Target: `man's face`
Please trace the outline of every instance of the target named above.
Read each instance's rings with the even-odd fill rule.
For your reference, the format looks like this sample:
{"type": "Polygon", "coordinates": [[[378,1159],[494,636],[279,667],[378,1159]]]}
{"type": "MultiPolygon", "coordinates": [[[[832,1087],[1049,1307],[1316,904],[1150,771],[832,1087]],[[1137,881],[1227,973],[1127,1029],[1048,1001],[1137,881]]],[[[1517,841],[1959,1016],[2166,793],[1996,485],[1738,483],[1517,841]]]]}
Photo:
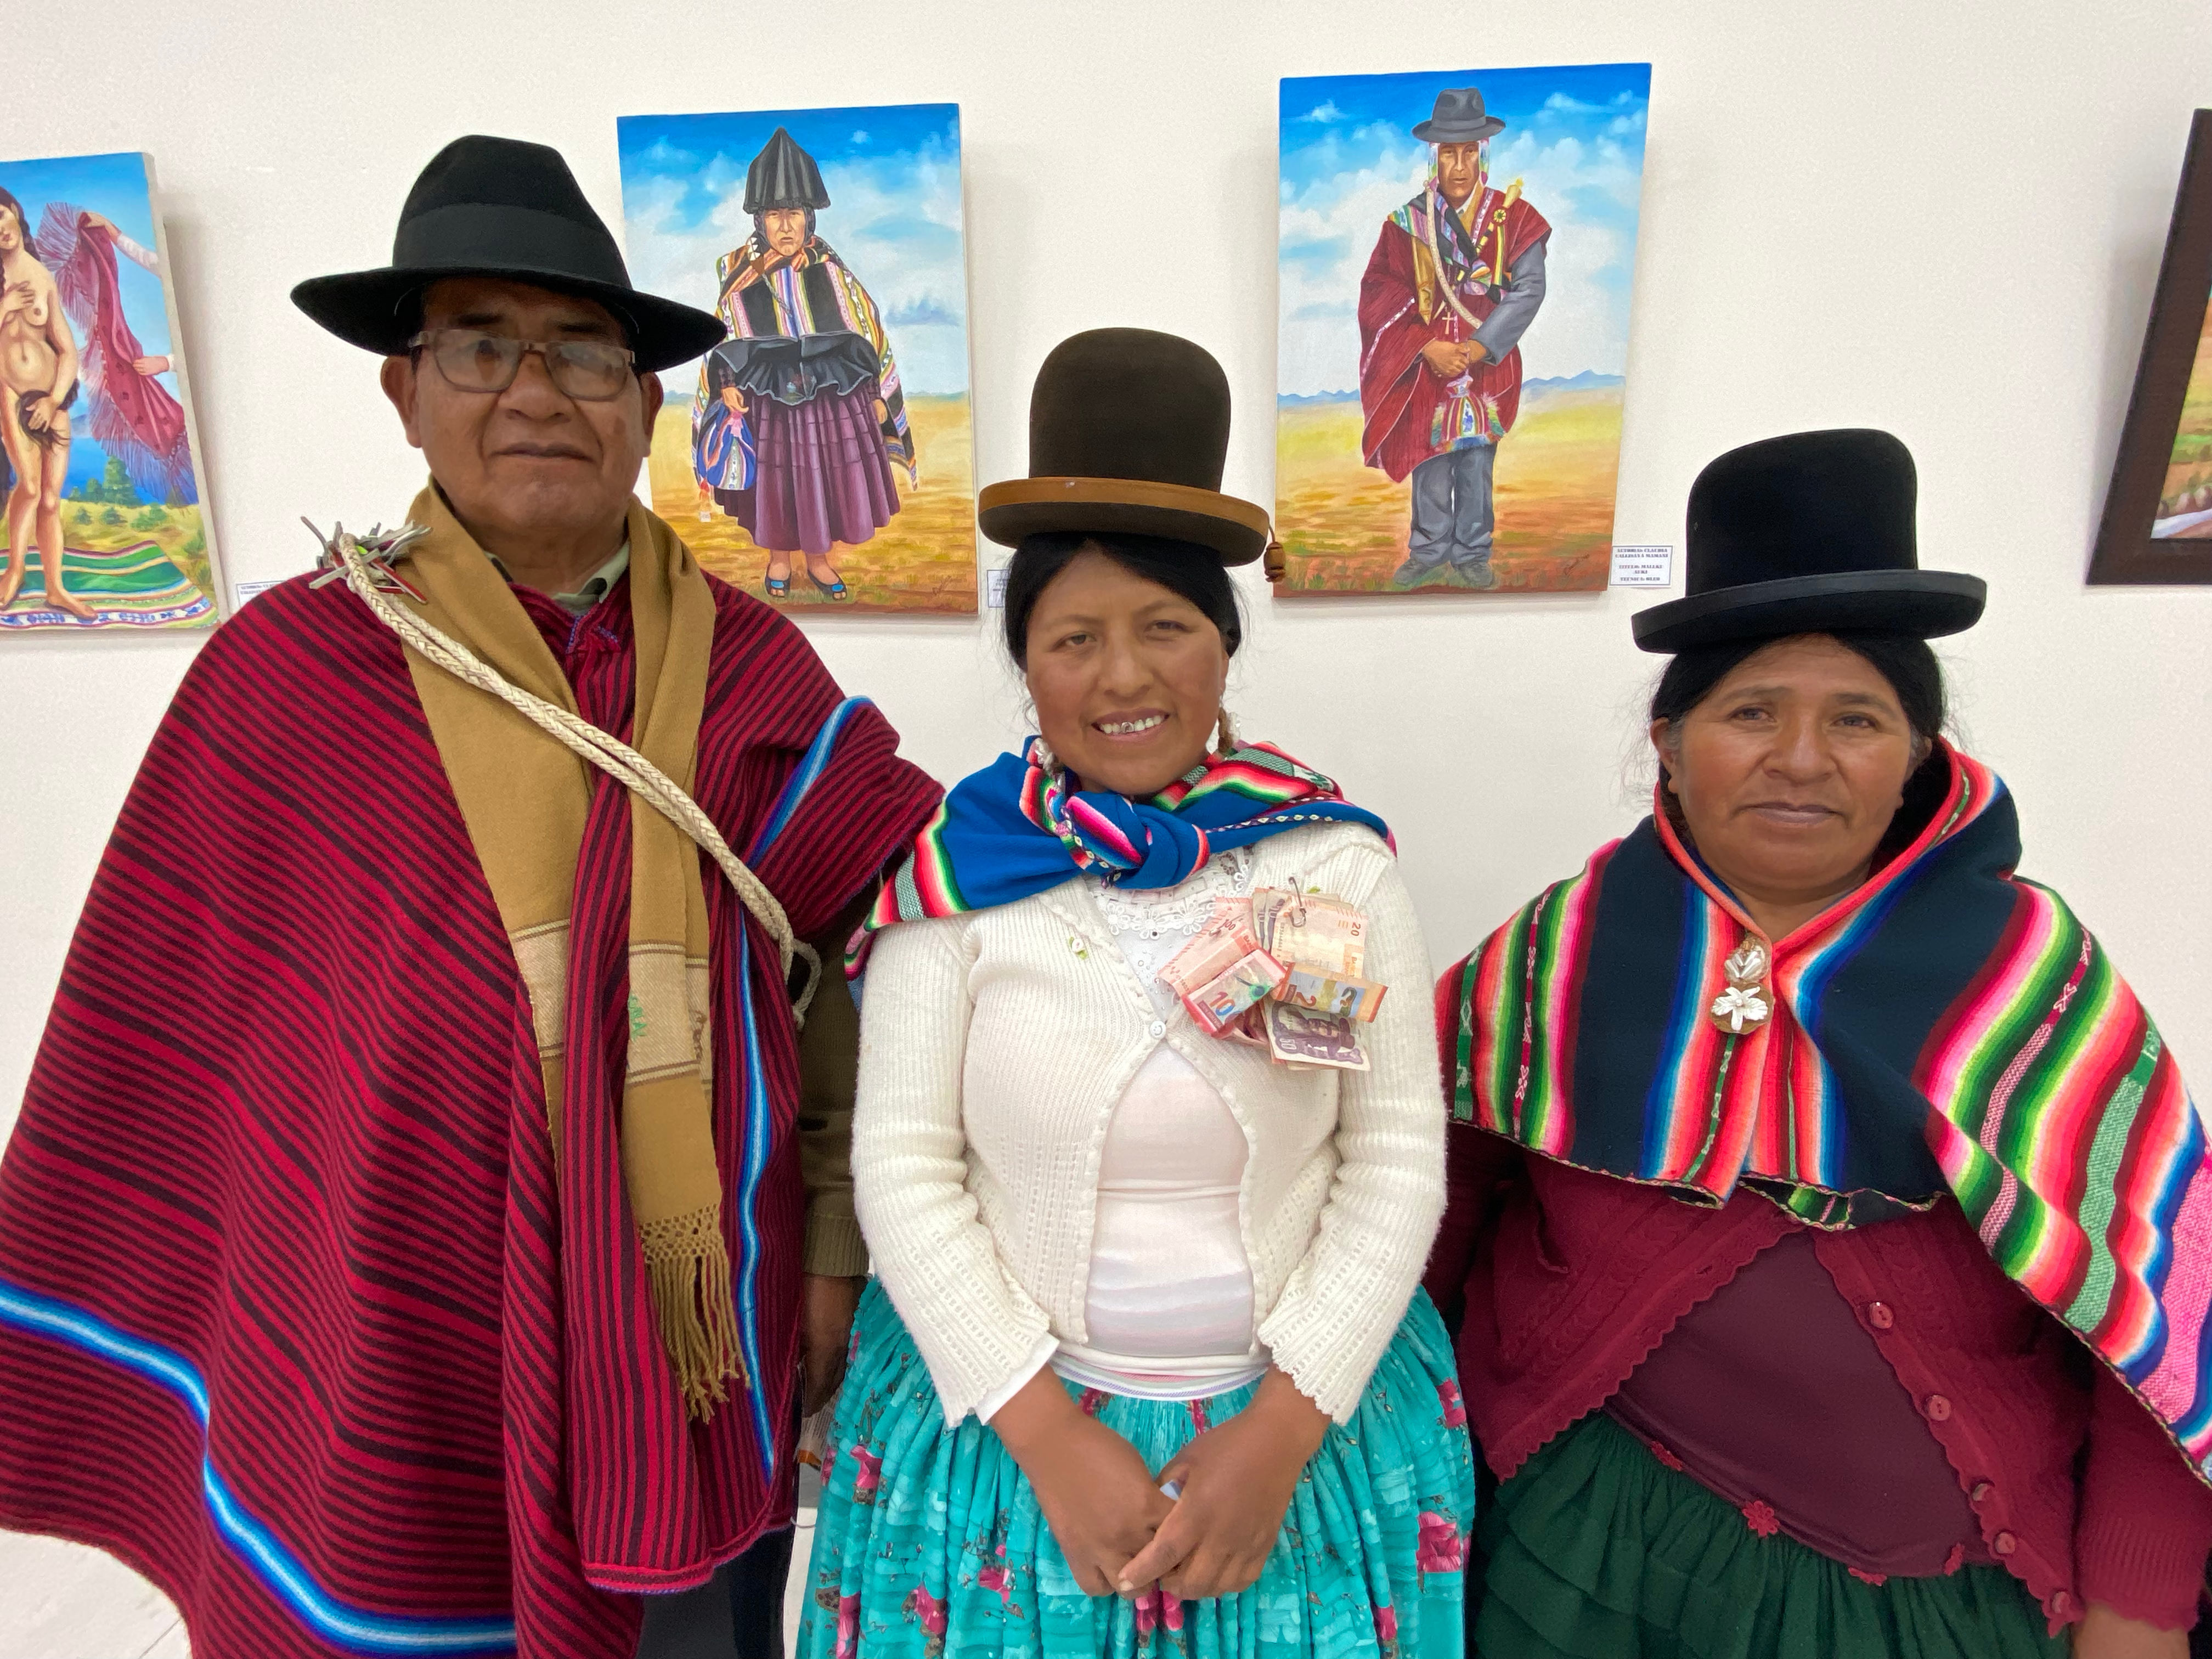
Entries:
{"type": "MultiPolygon", "coordinates": [[[[413,357],[389,357],[381,374],[383,387],[400,414],[409,441],[423,451],[432,475],[463,521],[481,532],[559,539],[583,534],[622,515],[632,495],[663,396],[657,375],[636,374],[612,399],[575,399],[555,385],[540,353],[526,354],[509,387],[499,392],[467,389],[448,382],[426,349],[413,357]]],[[[626,346],[625,333],[609,311],[592,301],[507,280],[471,277],[441,280],[424,294],[422,328],[460,328],[531,341],[594,340],[626,346]]]]}
{"type": "Polygon", "coordinates": [[[1474,192],[1482,175],[1484,144],[1479,141],[1440,144],[1437,148],[1437,163],[1439,188],[1445,198],[1455,207],[1462,206],[1474,192]]]}
{"type": "Polygon", "coordinates": [[[786,258],[795,257],[804,247],[806,239],[806,210],[794,209],[767,209],[762,215],[762,228],[773,252],[786,258]]]}

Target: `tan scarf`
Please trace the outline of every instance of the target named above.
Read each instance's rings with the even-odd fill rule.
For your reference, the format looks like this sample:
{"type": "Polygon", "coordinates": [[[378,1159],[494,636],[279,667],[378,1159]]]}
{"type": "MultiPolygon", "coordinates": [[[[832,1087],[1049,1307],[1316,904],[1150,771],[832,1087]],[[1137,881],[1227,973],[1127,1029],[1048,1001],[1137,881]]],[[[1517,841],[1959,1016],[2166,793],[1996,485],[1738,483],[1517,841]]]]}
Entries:
{"type": "MultiPolygon", "coordinates": [[[[710,1116],[709,925],[697,848],[661,813],[633,794],[628,1061],[618,1134],[624,1185],[647,1270],[655,1322],[693,1419],[708,1419],[732,1377],[744,1387],[710,1116]]],[[[531,997],[548,1112],[556,1146],[566,1047],[570,919],[580,849],[595,780],[584,763],[519,712],[428,663],[409,647],[410,672],[531,997]]],[[[633,501],[628,516],[630,597],[637,663],[633,746],[689,793],[692,784],[715,615],[714,601],[696,562],[665,523],[633,501]]],[[[406,548],[403,577],[423,599],[407,608],[470,648],[516,685],[575,714],[574,691],[534,623],[433,484],[418,495],[409,517],[428,532],[406,548]]]]}

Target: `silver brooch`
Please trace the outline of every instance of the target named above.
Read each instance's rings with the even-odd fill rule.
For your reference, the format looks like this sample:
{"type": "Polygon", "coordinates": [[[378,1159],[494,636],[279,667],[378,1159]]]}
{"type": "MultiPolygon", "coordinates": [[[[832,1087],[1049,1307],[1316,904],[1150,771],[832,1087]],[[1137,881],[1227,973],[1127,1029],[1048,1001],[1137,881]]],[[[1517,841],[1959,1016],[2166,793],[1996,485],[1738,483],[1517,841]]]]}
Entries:
{"type": "Polygon", "coordinates": [[[1708,1013],[1717,1026],[1735,1036],[1764,1025],[1773,1012],[1771,995],[1765,983],[1770,963],[1769,953],[1764,941],[1747,935],[1722,965],[1729,985],[1712,1002],[1708,1013]]]}

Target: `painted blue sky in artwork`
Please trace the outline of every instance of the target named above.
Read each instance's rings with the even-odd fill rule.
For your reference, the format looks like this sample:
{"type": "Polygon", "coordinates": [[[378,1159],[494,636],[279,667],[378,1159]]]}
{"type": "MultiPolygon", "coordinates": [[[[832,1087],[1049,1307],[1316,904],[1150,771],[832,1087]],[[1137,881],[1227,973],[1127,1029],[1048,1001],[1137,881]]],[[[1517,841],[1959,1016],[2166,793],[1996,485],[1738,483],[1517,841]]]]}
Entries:
{"type": "MultiPolygon", "coordinates": [[[[0,162],[0,185],[21,201],[34,237],[50,202],[103,214],[127,236],[150,251],[157,243],[144,160],[137,151],[88,156],[0,162]]],[[[128,258],[117,260],[125,319],[148,356],[173,356],[167,305],[161,282],[128,258]]],[[[69,489],[103,476],[107,454],[89,436],[82,398],[75,409],[67,485],[69,489]]],[[[175,394],[178,380],[173,372],[160,377],[161,384],[175,394]]]]}
{"type": "MultiPolygon", "coordinates": [[[[949,103],[683,115],[629,116],[617,119],[628,263],[638,286],[708,309],[714,304],[715,261],[751,234],[741,202],[746,167],[780,125],[817,160],[832,202],[818,214],[817,229],[876,299],[908,393],[964,393],[969,382],[957,106],[949,103]]],[[[672,397],[690,396],[695,371],[678,368],[665,375],[672,397]]]]}
{"type": "Polygon", "coordinates": [[[1521,343],[1529,377],[1624,373],[1649,94],[1649,64],[1611,64],[1286,78],[1280,84],[1279,297],[1281,319],[1280,392],[1299,395],[1356,391],[1359,344],[1355,313],[1358,284],[1384,218],[1418,192],[1430,169],[1430,147],[1412,138],[1409,128],[1429,115],[1439,90],[1474,85],[1506,126],[1491,142],[1489,165],[1495,182],[1522,179],[1524,195],[1554,228],[1547,252],[1548,291],[1543,308],[1521,343]]]}

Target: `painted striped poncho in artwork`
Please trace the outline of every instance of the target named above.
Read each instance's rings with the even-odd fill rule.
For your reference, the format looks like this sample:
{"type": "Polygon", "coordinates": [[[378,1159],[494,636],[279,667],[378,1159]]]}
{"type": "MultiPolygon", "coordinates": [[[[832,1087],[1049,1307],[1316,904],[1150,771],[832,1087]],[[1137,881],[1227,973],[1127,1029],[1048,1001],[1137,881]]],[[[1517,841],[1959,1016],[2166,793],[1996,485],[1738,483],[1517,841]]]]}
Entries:
{"type": "MultiPolygon", "coordinates": [[[[735,339],[794,338],[842,333],[856,334],[873,349],[877,361],[876,392],[886,407],[879,425],[889,458],[907,471],[911,483],[917,471],[915,450],[904,403],[902,380],[879,307],[861,282],[825,240],[814,235],[799,254],[787,260],[766,248],[757,235],[741,247],[721,256],[717,264],[717,309],[735,339]]],[[[703,364],[694,416],[695,449],[717,403],[708,367],[703,364]]]]}
{"type": "Polygon", "coordinates": [[[1311,822],[1350,821],[1365,824],[1389,842],[1390,834],[1380,817],[1345,800],[1334,781],[1266,743],[1244,743],[1225,755],[1211,755],[1158,794],[1141,802],[1111,792],[1083,790],[1065,770],[1047,769],[1042,738],[1031,737],[1018,756],[1009,752],[957,785],[915,838],[908,857],[884,883],[848,957],[848,972],[857,978],[874,932],[899,921],[961,914],[1009,902],[1060,885],[1079,872],[1096,871],[1131,889],[1160,889],[1177,885],[1220,852],[1311,822]]]}
{"type": "MultiPolygon", "coordinates": [[[[0,1176],[0,1523],[102,1547],[152,1577],[185,1613],[195,1659],[520,1655],[520,1659],[631,1659],[644,1591],[687,1587],[790,1515],[804,1194],[796,1140],[799,1065],[777,951],[725,882],[710,883],[712,1127],[748,1387],[704,1425],[688,1421],[659,1341],[623,1200],[617,1123],[573,1087],[552,1138],[532,1000],[397,641],[347,589],[299,579],[255,599],[201,650],[153,741],[92,888],[0,1176]]],[[[716,610],[692,793],[805,935],[827,927],[927,815],[937,794],[872,706],[844,700],[798,631],[764,605],[713,581],[716,610]]],[[[596,774],[576,871],[567,1064],[604,1070],[611,1102],[625,1074],[632,809],[622,787],[596,774]]],[[[543,609],[584,717],[619,733],[629,727],[638,660],[628,607],[608,603],[580,619],[543,609]]]]}
{"type": "Polygon", "coordinates": [[[1722,966],[1753,925],[1658,813],[1523,908],[1448,975],[1443,1005],[1457,1008],[1455,1115],[1559,1161],[1719,1203],[1744,1182],[1817,1226],[1848,1227],[1954,1194],[1998,1266],[2106,1361],[2172,1434],[2201,1474],[2212,1464],[2212,1176],[2203,1127],[2160,1035],[2099,945],[2053,892],[2013,874],[2021,850],[2014,800],[1994,772],[1946,746],[1949,787],[1923,830],[1857,890],[1772,947],[1771,1020],[1740,1036],[1721,1030],[1706,1012],[1728,984],[1722,966]]]}

